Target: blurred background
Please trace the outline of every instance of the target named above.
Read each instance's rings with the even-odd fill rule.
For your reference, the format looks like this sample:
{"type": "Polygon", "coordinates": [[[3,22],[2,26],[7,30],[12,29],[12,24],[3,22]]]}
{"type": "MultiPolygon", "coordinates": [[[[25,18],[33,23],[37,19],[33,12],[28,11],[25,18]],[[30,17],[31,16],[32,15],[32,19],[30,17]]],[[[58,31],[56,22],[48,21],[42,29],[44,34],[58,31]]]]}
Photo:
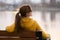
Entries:
{"type": "Polygon", "coordinates": [[[36,20],[43,29],[43,30],[49,34],[50,34],[51,38],[51,40],[60,40],[60,0],[0,0],[0,30],[5,30],[6,26],[7,26],[13,23],[15,19],[15,15],[18,11],[20,6],[24,4],[27,4],[31,6],[33,12],[32,13],[32,18],[36,20]]]}

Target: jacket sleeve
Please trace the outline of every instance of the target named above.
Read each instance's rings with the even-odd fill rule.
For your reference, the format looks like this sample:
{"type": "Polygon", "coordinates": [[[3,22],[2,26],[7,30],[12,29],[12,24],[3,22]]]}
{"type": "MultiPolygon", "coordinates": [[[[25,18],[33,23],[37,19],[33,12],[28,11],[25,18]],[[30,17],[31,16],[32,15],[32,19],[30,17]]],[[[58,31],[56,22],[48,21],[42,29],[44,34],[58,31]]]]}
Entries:
{"type": "Polygon", "coordinates": [[[43,38],[47,38],[48,37],[48,33],[47,35],[42,29],[40,25],[35,21],[36,30],[41,31],[42,31],[42,34],[43,38]]]}
{"type": "Polygon", "coordinates": [[[15,26],[14,22],[12,25],[6,27],[6,31],[9,32],[13,32],[15,27],[15,26]]]}

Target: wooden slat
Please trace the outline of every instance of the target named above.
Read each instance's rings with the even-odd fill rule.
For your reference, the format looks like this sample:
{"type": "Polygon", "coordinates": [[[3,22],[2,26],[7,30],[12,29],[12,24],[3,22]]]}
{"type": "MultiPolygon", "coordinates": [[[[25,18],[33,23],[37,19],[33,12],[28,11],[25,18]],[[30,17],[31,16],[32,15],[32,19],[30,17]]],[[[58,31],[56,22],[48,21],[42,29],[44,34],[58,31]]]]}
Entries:
{"type": "Polygon", "coordinates": [[[4,39],[0,38],[0,40],[37,40],[34,38],[2,38],[4,39]]]}
{"type": "Polygon", "coordinates": [[[36,38],[21,38],[21,40],[36,40],[36,38]]]}
{"type": "Polygon", "coordinates": [[[22,40],[19,38],[0,38],[0,40],[22,40]]]}
{"type": "Polygon", "coordinates": [[[24,32],[18,34],[16,33],[11,33],[4,31],[0,31],[0,36],[15,36],[26,37],[36,37],[35,34],[35,32],[28,31],[24,31],[24,32]]]}

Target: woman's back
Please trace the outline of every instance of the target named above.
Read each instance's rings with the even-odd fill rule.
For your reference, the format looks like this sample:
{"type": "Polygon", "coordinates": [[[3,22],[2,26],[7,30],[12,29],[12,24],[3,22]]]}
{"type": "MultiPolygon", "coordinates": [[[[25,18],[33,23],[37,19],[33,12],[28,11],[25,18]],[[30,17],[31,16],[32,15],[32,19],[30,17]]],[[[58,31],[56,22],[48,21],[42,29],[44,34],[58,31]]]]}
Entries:
{"type": "Polygon", "coordinates": [[[21,22],[21,27],[27,30],[34,31],[36,31],[35,19],[34,21],[32,18],[24,17],[25,18],[21,18],[20,24],[21,22]]]}

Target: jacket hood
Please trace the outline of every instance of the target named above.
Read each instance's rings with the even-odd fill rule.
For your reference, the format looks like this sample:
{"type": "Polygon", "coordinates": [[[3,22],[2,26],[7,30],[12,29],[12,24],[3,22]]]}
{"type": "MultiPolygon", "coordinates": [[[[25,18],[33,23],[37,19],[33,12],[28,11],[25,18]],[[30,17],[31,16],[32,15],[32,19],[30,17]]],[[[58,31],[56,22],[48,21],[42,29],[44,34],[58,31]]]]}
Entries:
{"type": "Polygon", "coordinates": [[[24,17],[26,18],[21,18],[21,21],[20,22],[22,27],[31,27],[32,26],[34,22],[32,18],[30,18],[24,17]]]}

